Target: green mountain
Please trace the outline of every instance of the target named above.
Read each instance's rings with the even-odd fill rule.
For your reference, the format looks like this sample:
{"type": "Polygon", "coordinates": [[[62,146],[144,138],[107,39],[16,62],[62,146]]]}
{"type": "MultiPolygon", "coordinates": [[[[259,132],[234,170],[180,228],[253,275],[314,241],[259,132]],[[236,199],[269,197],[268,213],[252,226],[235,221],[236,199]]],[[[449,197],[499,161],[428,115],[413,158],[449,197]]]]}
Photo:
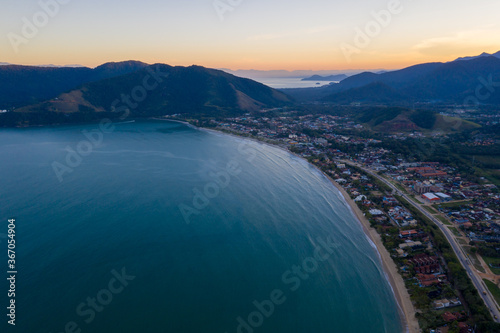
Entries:
{"type": "Polygon", "coordinates": [[[360,102],[368,104],[387,103],[393,105],[408,106],[416,102],[435,104],[437,103],[480,104],[500,105],[500,52],[493,55],[484,54],[478,57],[470,57],[446,63],[431,63],[416,65],[400,70],[376,74],[377,73],[366,72],[346,78],[339,83],[319,88],[285,89],[281,90],[299,101],[327,101],[340,104],[348,104],[354,102],[360,102]]]}
{"type": "Polygon", "coordinates": [[[240,78],[221,71],[197,66],[183,67],[174,67],[161,64],[157,64],[123,75],[85,84],[78,88],[62,94],[56,98],[17,109],[0,115],[0,125],[11,126],[76,122],[97,120],[105,117],[109,118],[132,117],[145,117],[169,115],[183,113],[217,115],[239,114],[288,105],[292,101],[287,95],[250,79],[240,78]]]}
{"type": "Polygon", "coordinates": [[[380,106],[378,107],[360,107],[356,117],[358,121],[362,123],[371,130],[383,132],[400,132],[418,130],[426,132],[430,132],[451,133],[480,128],[480,125],[458,118],[453,118],[441,115],[429,110],[415,110],[399,107],[392,107],[380,106]]]}
{"type": "Polygon", "coordinates": [[[144,68],[149,65],[136,61],[128,61],[117,63],[107,63],[93,69],[84,67],[43,67],[10,65],[0,66],[0,109],[8,109],[20,107],[32,104],[56,97],[62,93],[77,88],[83,84],[104,79],[127,74],[138,70],[144,68]]]}

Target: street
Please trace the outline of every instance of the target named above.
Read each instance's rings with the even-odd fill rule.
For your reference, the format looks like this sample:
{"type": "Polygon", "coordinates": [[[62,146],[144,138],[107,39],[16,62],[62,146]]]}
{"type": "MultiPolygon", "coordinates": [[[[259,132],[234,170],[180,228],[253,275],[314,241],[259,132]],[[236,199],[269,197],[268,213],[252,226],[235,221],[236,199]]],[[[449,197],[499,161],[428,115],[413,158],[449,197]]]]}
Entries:
{"type": "Polygon", "coordinates": [[[479,294],[485,303],[491,314],[494,321],[499,323],[500,312],[494,299],[489,290],[485,285],[481,278],[477,276],[475,270],[471,268],[470,261],[467,256],[457,242],[451,232],[442,222],[438,220],[418,204],[414,203],[407,195],[396,188],[393,184],[377,174],[356,163],[348,161],[341,161],[357,167],[381,181],[392,189],[396,194],[401,196],[439,227],[439,228],[443,233],[452,247],[460,262],[467,272],[479,294]],[[486,294],[482,293],[486,291],[486,294]]]}

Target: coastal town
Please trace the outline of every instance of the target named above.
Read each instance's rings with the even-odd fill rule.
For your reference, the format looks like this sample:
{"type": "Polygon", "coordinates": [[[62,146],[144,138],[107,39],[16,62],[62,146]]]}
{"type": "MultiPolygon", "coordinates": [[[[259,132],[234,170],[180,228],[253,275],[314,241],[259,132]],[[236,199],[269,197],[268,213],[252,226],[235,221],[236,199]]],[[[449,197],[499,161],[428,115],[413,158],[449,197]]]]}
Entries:
{"type": "MultiPolygon", "coordinates": [[[[401,306],[405,312],[413,312],[418,331],[436,333],[475,332],[475,322],[492,313],[496,322],[500,299],[500,194],[496,183],[483,176],[470,174],[460,165],[416,158],[389,148],[393,142],[415,142],[428,151],[440,149],[427,142],[428,136],[440,140],[449,137],[442,133],[427,133],[415,129],[388,133],[367,133],[365,126],[350,115],[313,114],[273,109],[256,114],[218,119],[186,119],[177,114],[166,118],[187,121],[194,125],[255,139],[279,146],[308,161],[324,172],[345,195],[360,220],[377,233],[376,237],[391,258],[397,272],[412,303],[401,306]],[[468,274],[478,279],[474,288],[456,256],[457,252],[464,258],[468,274]],[[480,299],[490,297],[493,301],[484,308],[480,299]]],[[[481,134],[461,143],[467,146],[480,147],[499,144],[496,137],[481,134]]],[[[480,120],[488,124],[498,124],[499,119],[481,115],[480,120]]]]}

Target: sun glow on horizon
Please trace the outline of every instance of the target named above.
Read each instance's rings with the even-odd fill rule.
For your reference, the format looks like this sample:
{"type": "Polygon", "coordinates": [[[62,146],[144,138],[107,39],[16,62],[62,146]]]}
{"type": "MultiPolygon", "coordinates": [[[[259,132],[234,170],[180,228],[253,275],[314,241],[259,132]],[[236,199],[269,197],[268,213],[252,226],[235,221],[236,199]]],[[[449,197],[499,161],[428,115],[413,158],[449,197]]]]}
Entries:
{"type": "MultiPolygon", "coordinates": [[[[9,10],[0,13],[4,38],[0,39],[0,62],[24,65],[62,65],[75,64],[91,67],[114,61],[136,60],[151,64],[163,63],[175,66],[189,66],[194,64],[206,67],[251,70],[357,70],[398,69],[425,62],[447,62],[463,56],[477,55],[483,52],[494,53],[500,50],[497,40],[500,33],[500,26],[497,22],[497,14],[500,10],[500,2],[488,0],[479,0],[473,4],[462,0],[455,1],[447,0],[437,3],[426,0],[415,2],[404,0],[342,2],[322,0],[307,4],[297,0],[268,2],[257,0],[236,5],[231,10],[217,11],[211,0],[195,0],[189,4],[170,1],[144,0],[140,7],[126,1],[118,7],[109,1],[70,2],[58,5],[57,11],[44,8],[36,1],[9,4],[9,10]]],[[[46,0],[55,3],[63,0],[46,0]]]]}

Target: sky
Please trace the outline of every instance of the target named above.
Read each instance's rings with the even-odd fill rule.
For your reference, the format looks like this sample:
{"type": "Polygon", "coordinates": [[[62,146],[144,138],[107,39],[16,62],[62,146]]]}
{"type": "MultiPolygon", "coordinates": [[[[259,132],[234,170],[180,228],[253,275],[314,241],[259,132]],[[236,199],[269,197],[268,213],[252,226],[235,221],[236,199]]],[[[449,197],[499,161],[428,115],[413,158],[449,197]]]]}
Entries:
{"type": "Polygon", "coordinates": [[[29,65],[53,64],[58,65],[77,64],[92,67],[111,61],[137,60],[145,62],[187,66],[194,64],[212,68],[278,70],[396,69],[423,62],[450,61],[458,57],[500,51],[500,1],[496,0],[307,0],[135,0],[22,0],[0,0],[0,62],[29,65]]]}

